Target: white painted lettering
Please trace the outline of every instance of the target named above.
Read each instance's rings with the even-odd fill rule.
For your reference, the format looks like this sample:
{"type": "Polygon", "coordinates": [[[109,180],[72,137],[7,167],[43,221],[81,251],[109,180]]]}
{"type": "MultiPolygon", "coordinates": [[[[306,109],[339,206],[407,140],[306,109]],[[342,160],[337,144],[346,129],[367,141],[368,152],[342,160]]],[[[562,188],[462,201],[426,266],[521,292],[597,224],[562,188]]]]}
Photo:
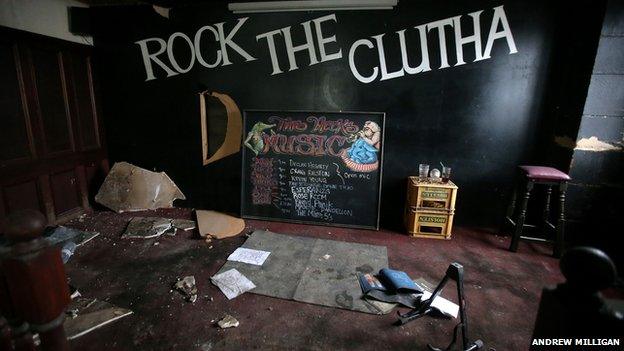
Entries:
{"type": "Polygon", "coordinates": [[[455,41],[457,61],[456,66],[462,65],[466,63],[463,57],[463,46],[470,43],[474,43],[475,55],[475,61],[483,60],[480,28],[480,14],[484,11],[479,11],[468,14],[472,17],[473,25],[473,35],[465,37],[462,37],[461,22],[461,16],[453,17],[455,36],[455,41]]]}
{"type": "Polygon", "coordinates": [[[339,49],[338,52],[328,54],[326,51],[325,45],[336,41],[336,36],[324,37],[321,25],[324,22],[332,20],[337,23],[337,20],[335,14],[331,14],[326,16],[320,17],[313,20],[319,48],[320,61],[323,62],[342,58],[342,49],[339,49]]]}
{"type": "Polygon", "coordinates": [[[195,62],[195,53],[194,46],[189,37],[183,33],[177,32],[171,35],[168,41],[167,46],[167,54],[170,61],[174,69],[175,69],[180,73],[185,73],[189,72],[192,68],[195,62]],[[183,38],[187,43],[190,49],[191,54],[191,58],[187,67],[186,68],[182,68],[177,61],[173,53],[173,46],[175,38],[183,38]]]}
{"type": "Polygon", "coordinates": [[[505,12],[502,5],[494,8],[494,13],[486,45],[483,56],[485,59],[490,58],[490,56],[494,40],[505,38],[506,41],[509,48],[509,54],[514,54],[518,52],[507,20],[505,12]],[[497,31],[499,23],[502,25],[503,30],[499,32],[497,31]]]}
{"type": "Polygon", "coordinates": [[[403,76],[404,74],[403,68],[391,73],[387,72],[387,66],[386,62],[383,42],[383,38],[384,34],[380,34],[382,35],[378,35],[371,37],[376,40],[379,59],[381,70],[381,81],[395,78],[403,76]]]}
{"type": "Polygon", "coordinates": [[[165,52],[167,48],[167,44],[163,39],[159,38],[149,38],[135,42],[140,47],[146,72],[146,81],[156,79],[153,72],[152,61],[162,68],[167,73],[167,77],[173,76],[179,74],[174,71],[165,65],[157,56],[165,52]],[[155,53],[150,54],[146,44],[149,42],[154,42],[158,43],[159,47],[155,53]]]}
{"type": "Polygon", "coordinates": [[[216,42],[219,40],[219,36],[217,30],[211,26],[202,26],[196,33],[194,39],[195,52],[197,60],[202,66],[209,68],[213,68],[218,66],[221,62],[222,57],[221,50],[216,50],[216,58],[214,63],[207,63],[203,57],[201,51],[201,47],[200,45],[202,33],[206,30],[212,31],[216,42]]]}
{"type": "Polygon", "coordinates": [[[273,71],[271,75],[282,73],[283,71],[280,69],[276,51],[275,44],[274,36],[280,34],[281,34],[281,30],[276,30],[268,32],[256,36],[257,42],[259,39],[266,38],[269,50],[269,52],[272,64],[273,71]]]}
{"type": "Polygon", "coordinates": [[[354,42],[351,47],[349,53],[349,65],[352,73],[359,82],[365,83],[369,83],[373,81],[377,78],[378,72],[378,67],[373,67],[373,72],[370,76],[366,77],[360,74],[355,64],[355,52],[358,47],[363,45],[371,49],[374,47],[373,43],[369,40],[365,39],[361,39],[354,42]]]}
{"type": "Polygon", "coordinates": [[[426,33],[426,25],[421,25],[413,28],[418,29],[419,33],[420,42],[421,50],[421,62],[419,66],[415,67],[410,67],[409,65],[408,52],[407,54],[405,35],[405,30],[398,31],[400,45],[403,65],[405,72],[409,74],[415,74],[430,71],[429,57],[426,33]]]}
{"type": "Polygon", "coordinates": [[[305,43],[297,46],[293,46],[292,38],[290,31],[290,27],[282,28],[282,32],[284,36],[287,54],[290,66],[289,72],[298,69],[296,62],[295,53],[301,51],[307,50],[309,56],[310,66],[318,63],[316,56],[316,52],[314,46],[311,25],[311,21],[306,21],[301,24],[304,28],[305,35],[306,39],[305,43]]]}
{"type": "Polygon", "coordinates": [[[245,51],[238,45],[232,39],[236,33],[240,28],[248,19],[247,17],[238,19],[238,22],[232,30],[226,36],[224,29],[224,22],[215,24],[218,30],[220,45],[221,43],[221,50],[223,58],[223,66],[232,64],[233,63],[229,60],[227,48],[228,46],[246,59],[246,61],[252,61],[257,59],[253,57],[245,51]]]}
{"type": "Polygon", "coordinates": [[[452,18],[448,18],[446,19],[440,20],[428,23],[427,26],[429,32],[434,28],[438,30],[438,34],[440,49],[440,55],[441,65],[438,69],[443,69],[449,67],[448,60],[446,45],[445,26],[453,26],[452,18]]]}

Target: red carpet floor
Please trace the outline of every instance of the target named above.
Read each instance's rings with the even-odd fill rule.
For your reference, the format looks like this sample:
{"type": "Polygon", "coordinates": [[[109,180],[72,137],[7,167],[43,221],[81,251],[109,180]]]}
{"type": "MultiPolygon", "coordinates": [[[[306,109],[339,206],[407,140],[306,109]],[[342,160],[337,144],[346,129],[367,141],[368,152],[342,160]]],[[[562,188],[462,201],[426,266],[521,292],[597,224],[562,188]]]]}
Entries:
{"type": "MultiPolygon", "coordinates": [[[[75,350],[249,350],[256,349],[293,350],[425,350],[427,342],[444,348],[450,340],[456,320],[437,319],[426,317],[403,326],[394,326],[396,314],[378,316],[278,299],[248,293],[229,301],[208,279],[221,267],[228,255],[245,241],[245,235],[206,244],[195,231],[179,232],[176,237],[163,236],[157,239],[120,239],[129,218],[136,216],[159,216],[173,218],[192,218],[193,212],[187,208],[121,214],[98,212],[67,224],[80,229],[98,231],[102,234],[78,249],[66,267],[72,284],[86,297],[95,297],[132,310],[134,314],[72,341],[70,345],[75,350]],[[170,290],[177,277],[195,275],[200,296],[194,304],[184,301],[182,296],[170,290]],[[211,321],[220,319],[226,312],[241,321],[238,328],[221,330],[211,321]]],[[[455,227],[452,241],[412,238],[402,233],[292,224],[249,220],[244,233],[249,233],[256,229],[267,229],[280,233],[387,246],[390,267],[405,271],[413,278],[423,277],[435,284],[442,278],[450,262],[457,261],[465,266],[465,285],[470,338],[484,340],[486,350],[524,350],[528,348],[542,288],[562,281],[557,259],[550,257],[551,249],[543,244],[521,243],[518,254],[507,251],[509,239],[486,231],[455,227]]],[[[456,302],[455,285],[451,281],[442,295],[456,302]]]]}

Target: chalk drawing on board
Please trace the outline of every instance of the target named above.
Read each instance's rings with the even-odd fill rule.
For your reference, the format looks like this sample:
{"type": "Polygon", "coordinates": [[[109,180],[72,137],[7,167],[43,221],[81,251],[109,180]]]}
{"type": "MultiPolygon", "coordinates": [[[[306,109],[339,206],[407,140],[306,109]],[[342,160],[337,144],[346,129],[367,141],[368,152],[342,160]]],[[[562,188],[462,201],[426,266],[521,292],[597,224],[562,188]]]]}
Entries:
{"type": "Polygon", "coordinates": [[[383,162],[383,152],[384,114],[376,112],[326,112],[247,110],[244,115],[244,132],[242,154],[241,215],[246,218],[265,219],[377,229],[379,224],[379,199],[383,162]]]}
{"type": "Polygon", "coordinates": [[[378,154],[381,144],[381,128],[376,122],[370,121],[365,121],[363,128],[359,132],[350,135],[349,141],[353,143],[349,148],[343,150],[341,157],[346,166],[353,171],[360,172],[371,172],[377,170],[379,166],[378,158],[378,154]]]}
{"type": "Polygon", "coordinates": [[[256,122],[248,134],[244,142],[244,145],[254,152],[257,157],[264,149],[265,144],[264,142],[264,138],[266,134],[265,130],[270,130],[274,135],[274,132],[271,128],[275,127],[275,124],[266,124],[262,122],[256,122]]]}

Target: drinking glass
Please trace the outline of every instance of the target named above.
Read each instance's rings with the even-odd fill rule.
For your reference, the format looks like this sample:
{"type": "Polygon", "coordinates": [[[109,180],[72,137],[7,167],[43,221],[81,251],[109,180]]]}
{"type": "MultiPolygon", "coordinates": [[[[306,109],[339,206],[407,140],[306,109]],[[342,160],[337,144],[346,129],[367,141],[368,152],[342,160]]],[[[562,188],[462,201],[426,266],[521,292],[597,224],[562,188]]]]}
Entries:
{"type": "Polygon", "coordinates": [[[442,175],[441,175],[443,184],[444,183],[446,183],[449,181],[451,173],[451,167],[444,166],[443,168],[442,166],[442,175]]]}
{"type": "Polygon", "coordinates": [[[429,164],[419,164],[419,179],[422,181],[426,180],[428,178],[429,170],[429,164]]]}

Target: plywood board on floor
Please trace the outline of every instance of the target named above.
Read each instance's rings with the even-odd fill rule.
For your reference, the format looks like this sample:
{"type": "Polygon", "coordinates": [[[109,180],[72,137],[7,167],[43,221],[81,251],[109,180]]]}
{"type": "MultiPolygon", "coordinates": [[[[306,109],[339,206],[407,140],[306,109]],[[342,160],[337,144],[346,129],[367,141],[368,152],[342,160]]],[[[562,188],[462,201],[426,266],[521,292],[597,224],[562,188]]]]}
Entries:
{"type": "Polygon", "coordinates": [[[272,252],[262,266],[253,265],[240,262],[227,261],[218,273],[235,268],[253,282],[257,287],[250,292],[263,295],[374,314],[384,314],[389,312],[394,305],[379,303],[372,303],[362,299],[362,293],[357,277],[357,273],[375,273],[388,266],[387,251],[386,247],[305,237],[285,235],[262,230],[254,232],[241,247],[272,252]]]}

